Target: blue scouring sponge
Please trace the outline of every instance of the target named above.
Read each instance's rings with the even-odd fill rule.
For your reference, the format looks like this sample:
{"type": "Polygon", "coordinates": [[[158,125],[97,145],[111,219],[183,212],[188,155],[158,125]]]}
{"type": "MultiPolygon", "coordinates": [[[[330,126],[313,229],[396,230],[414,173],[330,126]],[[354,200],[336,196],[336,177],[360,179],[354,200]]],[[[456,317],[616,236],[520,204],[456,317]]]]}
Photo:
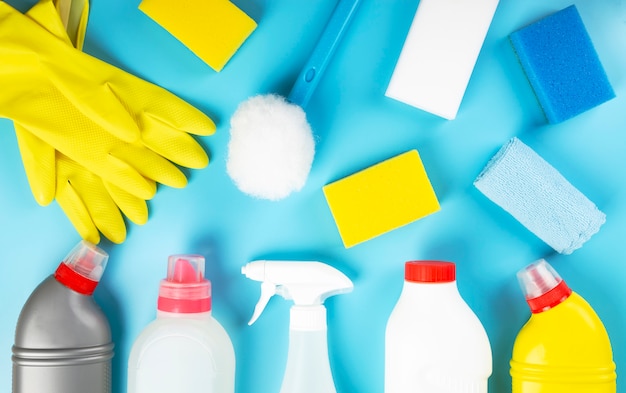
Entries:
{"type": "Polygon", "coordinates": [[[571,5],[511,34],[509,38],[549,122],[559,123],[601,104],[616,97],[581,18],[575,6],[571,5]]]}

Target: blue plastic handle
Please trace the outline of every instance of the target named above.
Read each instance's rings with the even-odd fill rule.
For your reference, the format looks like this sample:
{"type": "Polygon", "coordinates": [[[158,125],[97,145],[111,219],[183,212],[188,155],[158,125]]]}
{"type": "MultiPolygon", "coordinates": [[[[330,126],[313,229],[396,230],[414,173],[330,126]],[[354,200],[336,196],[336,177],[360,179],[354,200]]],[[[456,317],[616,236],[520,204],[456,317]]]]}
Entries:
{"type": "Polygon", "coordinates": [[[314,91],[332,56],[361,0],[339,0],[324,29],[316,45],[288,95],[287,100],[304,108],[308,103],[314,91]]]}

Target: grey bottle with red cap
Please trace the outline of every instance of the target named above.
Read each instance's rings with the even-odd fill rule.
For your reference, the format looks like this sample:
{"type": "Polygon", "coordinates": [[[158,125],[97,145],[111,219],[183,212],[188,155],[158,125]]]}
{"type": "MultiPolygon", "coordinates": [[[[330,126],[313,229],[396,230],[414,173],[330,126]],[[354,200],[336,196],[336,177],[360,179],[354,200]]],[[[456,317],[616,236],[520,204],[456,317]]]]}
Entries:
{"type": "Polygon", "coordinates": [[[384,393],[440,392],[451,393],[486,393],[488,389],[488,379],[492,372],[492,355],[488,337],[480,321],[461,296],[457,288],[455,264],[451,262],[435,261],[411,261],[405,263],[405,279],[401,294],[387,322],[385,341],[385,370],[384,393]]]}
{"type": "Polygon", "coordinates": [[[111,393],[111,360],[113,356],[113,345],[109,322],[104,313],[94,300],[92,295],[102,275],[109,256],[98,247],[86,241],[82,241],[75,246],[53,274],[43,281],[28,298],[21,312],[16,326],[15,343],[12,349],[13,372],[12,393],[111,393]]]}

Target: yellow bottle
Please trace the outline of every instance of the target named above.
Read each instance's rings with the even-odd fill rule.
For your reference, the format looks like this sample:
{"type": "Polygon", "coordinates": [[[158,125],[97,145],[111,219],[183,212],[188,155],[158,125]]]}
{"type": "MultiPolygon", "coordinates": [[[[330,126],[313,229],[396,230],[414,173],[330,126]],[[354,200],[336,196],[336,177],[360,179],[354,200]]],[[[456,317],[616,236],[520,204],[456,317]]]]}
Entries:
{"type": "Polygon", "coordinates": [[[515,342],[511,361],[512,393],[616,393],[616,376],[610,340],[603,324],[591,306],[580,296],[572,291],[548,263],[542,259],[519,271],[518,277],[532,313],[531,317],[518,334],[515,342]]]}

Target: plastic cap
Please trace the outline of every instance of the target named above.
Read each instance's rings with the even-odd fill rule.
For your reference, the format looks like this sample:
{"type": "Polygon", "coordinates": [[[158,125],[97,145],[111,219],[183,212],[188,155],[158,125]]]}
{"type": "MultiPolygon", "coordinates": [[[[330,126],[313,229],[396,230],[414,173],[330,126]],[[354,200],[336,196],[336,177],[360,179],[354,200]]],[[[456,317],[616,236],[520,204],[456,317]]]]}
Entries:
{"type": "Polygon", "coordinates": [[[108,255],[106,252],[90,242],[83,240],[74,247],[59,266],[53,276],[62,284],[75,291],[85,295],[91,295],[94,291],[97,285],[100,280],[108,261],[108,255]]]}
{"type": "Polygon", "coordinates": [[[405,280],[411,282],[419,282],[426,283],[451,282],[455,281],[455,264],[451,262],[437,261],[409,261],[405,263],[405,280]]]}
{"type": "Polygon", "coordinates": [[[168,258],[168,269],[167,278],[161,281],[157,306],[160,311],[179,313],[196,313],[211,311],[211,285],[210,281],[204,278],[205,258],[199,255],[173,255],[168,258]]]}
{"type": "Polygon", "coordinates": [[[562,302],[569,297],[572,291],[561,278],[558,274],[544,259],[540,259],[521,270],[517,273],[517,277],[528,304],[529,304],[532,313],[538,313],[549,310],[562,302]]]}

